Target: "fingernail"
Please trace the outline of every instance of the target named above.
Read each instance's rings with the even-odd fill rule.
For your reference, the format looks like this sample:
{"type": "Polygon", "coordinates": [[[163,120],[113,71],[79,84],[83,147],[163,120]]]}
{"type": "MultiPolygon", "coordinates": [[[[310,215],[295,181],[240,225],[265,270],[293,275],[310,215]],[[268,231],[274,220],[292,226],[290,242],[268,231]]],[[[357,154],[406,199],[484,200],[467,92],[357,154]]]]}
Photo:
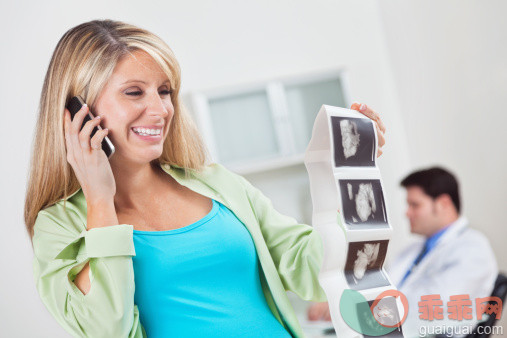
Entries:
{"type": "Polygon", "coordinates": [[[87,107],[87,104],[85,102],[82,107],[87,107]]]}
{"type": "Polygon", "coordinates": [[[110,129],[106,128],[103,130],[107,131],[110,129]]]}
{"type": "Polygon", "coordinates": [[[356,101],[355,101],[351,104],[354,105],[360,105],[360,103],[356,101]]]}
{"type": "Polygon", "coordinates": [[[359,108],[362,112],[364,110],[366,109],[366,105],[365,104],[361,104],[359,108]]]}
{"type": "Polygon", "coordinates": [[[100,119],[102,117],[100,116],[96,116],[95,119],[100,119]]]}

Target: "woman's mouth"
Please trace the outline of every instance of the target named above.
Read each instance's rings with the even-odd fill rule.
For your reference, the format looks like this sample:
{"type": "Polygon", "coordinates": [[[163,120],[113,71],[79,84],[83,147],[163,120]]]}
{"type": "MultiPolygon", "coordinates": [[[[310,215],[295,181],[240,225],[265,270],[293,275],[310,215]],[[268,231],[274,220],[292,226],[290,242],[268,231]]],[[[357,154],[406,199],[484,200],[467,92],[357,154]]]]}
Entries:
{"type": "Polygon", "coordinates": [[[130,129],[138,136],[142,139],[145,140],[157,141],[161,139],[162,128],[150,128],[138,127],[134,127],[130,129]]]}

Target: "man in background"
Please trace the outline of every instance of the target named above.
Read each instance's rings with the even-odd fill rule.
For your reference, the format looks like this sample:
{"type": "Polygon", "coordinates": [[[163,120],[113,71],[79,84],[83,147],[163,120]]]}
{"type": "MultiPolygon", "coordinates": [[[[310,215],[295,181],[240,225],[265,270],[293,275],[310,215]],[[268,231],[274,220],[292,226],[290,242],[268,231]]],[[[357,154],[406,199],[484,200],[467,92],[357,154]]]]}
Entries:
{"type": "MultiPolygon", "coordinates": [[[[457,179],[445,169],[435,167],[418,171],[409,175],[400,182],[407,191],[407,208],[406,215],[410,222],[411,232],[422,236],[419,242],[408,245],[393,262],[388,274],[395,286],[408,298],[409,310],[403,329],[407,336],[419,335],[421,327],[474,325],[476,321],[475,306],[475,298],[490,297],[498,271],[497,264],[488,239],[480,232],[468,227],[468,221],[461,213],[461,204],[457,179]],[[469,295],[473,312],[473,320],[451,321],[448,317],[448,306],[449,296],[469,295]],[[430,321],[419,318],[419,304],[421,296],[439,295],[442,302],[443,319],[430,321]]],[[[330,320],[328,302],[313,304],[308,310],[308,320],[330,320]]]]}

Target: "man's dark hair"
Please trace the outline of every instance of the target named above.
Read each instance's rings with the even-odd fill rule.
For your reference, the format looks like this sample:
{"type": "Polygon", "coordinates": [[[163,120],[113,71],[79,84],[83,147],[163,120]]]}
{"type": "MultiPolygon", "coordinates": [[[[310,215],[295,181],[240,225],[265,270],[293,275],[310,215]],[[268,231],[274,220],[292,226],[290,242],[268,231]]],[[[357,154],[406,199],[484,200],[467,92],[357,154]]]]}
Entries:
{"type": "Polygon", "coordinates": [[[455,176],[445,169],[438,167],[434,167],[417,171],[410,174],[399,183],[406,188],[414,186],[420,187],[426,194],[434,199],[444,194],[448,194],[450,197],[458,213],[460,213],[460,206],[459,185],[455,176]]]}

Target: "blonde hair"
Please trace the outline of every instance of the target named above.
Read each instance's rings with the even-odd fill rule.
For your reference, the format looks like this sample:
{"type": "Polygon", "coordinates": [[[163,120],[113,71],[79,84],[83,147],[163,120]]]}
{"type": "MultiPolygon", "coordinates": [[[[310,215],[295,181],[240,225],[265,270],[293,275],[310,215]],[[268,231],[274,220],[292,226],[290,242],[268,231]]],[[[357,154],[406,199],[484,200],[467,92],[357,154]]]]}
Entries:
{"type": "Polygon", "coordinates": [[[59,41],[52,56],[45,78],[40,99],[38,119],[36,125],[25,204],[24,218],[29,236],[33,238],[33,227],[39,211],[54,204],[79,189],[80,185],[70,164],[67,162],[64,131],[64,113],[65,105],[72,96],[81,95],[93,111],[95,102],[118,62],[122,57],[137,50],[143,50],[154,59],[168,76],[173,90],[171,97],[174,108],[174,112],[167,137],[164,143],[161,156],[153,161],[163,164],[175,165],[184,168],[185,172],[202,170],[208,157],[206,149],[194,124],[180,102],[179,93],[181,80],[179,65],[170,47],[154,34],[138,27],[118,21],[106,20],[93,20],[79,25],[67,31],[59,41]]]}

